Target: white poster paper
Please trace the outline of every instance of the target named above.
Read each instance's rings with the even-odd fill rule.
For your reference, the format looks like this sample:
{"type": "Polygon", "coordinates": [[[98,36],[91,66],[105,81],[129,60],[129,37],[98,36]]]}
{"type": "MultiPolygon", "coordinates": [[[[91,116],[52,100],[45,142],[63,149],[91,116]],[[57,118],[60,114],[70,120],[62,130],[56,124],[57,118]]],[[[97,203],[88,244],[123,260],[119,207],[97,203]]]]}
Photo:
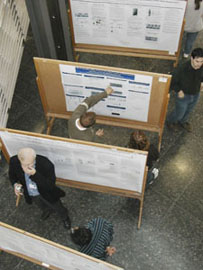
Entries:
{"type": "Polygon", "coordinates": [[[110,85],[115,90],[108,98],[104,99],[90,109],[98,115],[102,115],[147,122],[148,116],[150,97],[152,85],[152,76],[127,73],[122,73],[111,71],[82,67],[78,67],[59,64],[62,82],[66,99],[66,106],[68,111],[74,111],[77,106],[87,97],[105,91],[106,87],[110,85]]]}
{"type": "Polygon", "coordinates": [[[119,150],[112,146],[112,149],[87,145],[73,143],[43,138],[0,131],[0,136],[3,141],[10,156],[16,155],[20,148],[27,147],[33,148],[37,154],[43,155],[50,159],[55,165],[56,176],[59,178],[106,186],[122,189],[135,191],[141,193],[142,189],[147,154],[137,153],[136,151],[130,152],[119,150]]]}
{"type": "MultiPolygon", "coordinates": [[[[42,263],[43,266],[53,266],[63,270],[67,269],[72,270],[77,270],[81,269],[86,270],[104,270],[102,269],[111,270],[115,268],[115,266],[109,264],[105,264],[105,269],[102,262],[98,262],[91,260],[88,256],[84,257],[81,253],[76,254],[73,249],[69,251],[64,249],[50,244],[42,240],[36,239],[30,236],[20,232],[0,226],[0,247],[4,250],[11,251],[19,254],[28,256],[30,258],[37,260],[42,263]]],[[[122,270],[124,268],[116,268],[122,270]]]]}
{"type": "Polygon", "coordinates": [[[186,5],[186,1],[182,0],[175,0],[171,1],[163,0],[127,0],[123,1],[119,0],[110,0],[106,1],[102,0],[71,0],[71,6],[75,43],[125,47],[146,49],[170,51],[174,53],[178,50],[178,46],[184,15],[186,5]]]}

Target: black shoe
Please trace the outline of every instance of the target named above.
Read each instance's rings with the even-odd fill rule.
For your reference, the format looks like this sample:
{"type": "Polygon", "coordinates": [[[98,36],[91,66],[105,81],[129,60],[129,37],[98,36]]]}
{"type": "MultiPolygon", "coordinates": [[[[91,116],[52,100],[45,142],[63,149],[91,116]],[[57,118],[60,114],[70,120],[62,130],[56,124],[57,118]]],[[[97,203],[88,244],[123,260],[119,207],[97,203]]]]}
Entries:
{"type": "Polygon", "coordinates": [[[178,131],[179,130],[179,126],[178,123],[174,123],[166,122],[167,127],[171,130],[174,131],[178,131]]]}
{"type": "Polygon", "coordinates": [[[41,219],[44,220],[45,220],[50,216],[51,212],[49,211],[44,211],[41,216],[41,219]]]}
{"type": "Polygon", "coordinates": [[[182,123],[180,123],[181,127],[182,127],[188,132],[192,132],[192,127],[190,123],[186,122],[182,123]]]}
{"type": "Polygon", "coordinates": [[[69,230],[71,227],[71,222],[69,217],[65,220],[63,220],[63,222],[64,228],[69,230]]]}

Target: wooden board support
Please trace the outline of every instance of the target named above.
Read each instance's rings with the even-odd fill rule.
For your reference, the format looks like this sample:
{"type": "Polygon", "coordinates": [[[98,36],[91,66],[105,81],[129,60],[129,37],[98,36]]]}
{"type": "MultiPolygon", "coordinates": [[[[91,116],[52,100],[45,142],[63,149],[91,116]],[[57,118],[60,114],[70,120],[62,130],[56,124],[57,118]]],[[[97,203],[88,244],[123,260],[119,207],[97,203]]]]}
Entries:
{"type": "MultiPolygon", "coordinates": [[[[145,156],[142,162],[140,161],[144,171],[139,173],[143,173],[143,179],[138,180],[139,181],[141,180],[141,187],[140,191],[133,189],[127,188],[130,187],[127,181],[132,182],[132,179],[126,176],[125,183],[125,188],[114,187],[111,181],[108,186],[106,185],[99,185],[95,178],[94,183],[83,182],[76,179],[72,180],[68,179],[64,179],[57,177],[57,184],[60,185],[92,191],[106,193],[114,195],[128,197],[140,200],[139,216],[138,219],[138,229],[140,228],[141,224],[142,215],[144,199],[144,195],[146,183],[147,173],[146,161],[148,152],[143,151],[135,150],[107,145],[70,139],[35,133],[28,132],[9,129],[0,129],[0,141],[2,144],[2,151],[7,161],[9,162],[11,155],[11,150],[13,153],[13,155],[17,153],[16,149],[19,149],[22,147],[30,147],[35,149],[38,154],[42,154],[45,148],[47,152],[47,147],[48,143],[52,143],[53,145],[62,142],[68,143],[72,143],[76,145],[83,145],[84,151],[86,145],[87,147],[88,154],[90,150],[88,146],[92,146],[98,148],[98,151],[105,149],[110,150],[110,154],[116,151],[116,155],[122,156],[122,152],[124,155],[129,152],[129,155],[136,155],[145,156]],[[15,140],[18,140],[19,146],[14,150],[9,142],[9,140],[13,142],[16,148],[15,140]],[[26,146],[20,146],[21,143],[19,142],[20,138],[18,135],[22,135],[21,138],[22,142],[26,138],[26,146]],[[13,139],[5,140],[7,134],[13,139]],[[45,144],[47,139],[47,145],[45,144]],[[36,145],[36,147],[32,146],[36,145]],[[143,165],[143,161],[145,162],[143,165]]],[[[134,170],[135,163],[128,166],[132,166],[133,172],[134,170]]],[[[16,205],[19,205],[19,200],[21,196],[19,196],[18,203],[16,201],[16,205]]],[[[57,171],[57,165],[55,163],[55,167],[57,171]]],[[[65,146],[61,146],[62,150],[65,146]]],[[[89,178],[92,177],[90,174],[89,178]]],[[[132,156],[130,158],[132,161],[132,156]]],[[[125,156],[125,160],[127,157],[125,156]]],[[[59,149],[56,150],[59,151],[59,149]]]]}
{"type": "MultiPolygon", "coordinates": [[[[0,245],[0,251],[4,251],[8,253],[26,260],[39,265],[48,269],[56,270],[69,269],[83,269],[87,270],[92,269],[103,269],[110,270],[124,270],[124,269],[111,264],[92,257],[72,249],[49,240],[30,233],[2,222],[0,222],[0,234],[1,238],[0,245]]],[[[3,256],[3,254],[0,255],[3,256]]]]}
{"type": "MultiPolygon", "coordinates": [[[[159,47],[160,42],[151,42],[151,47],[147,48],[145,47],[147,42],[143,40],[139,48],[134,41],[135,47],[128,47],[127,43],[128,44],[132,38],[132,36],[125,37],[125,42],[121,42],[122,39],[116,38],[117,41],[115,46],[106,45],[111,41],[107,38],[110,27],[107,32],[104,36],[99,46],[97,42],[95,44],[95,37],[88,33],[83,32],[83,27],[90,28],[90,34],[92,30],[93,32],[92,25],[97,24],[94,20],[94,16],[90,13],[88,14],[88,6],[83,12],[87,14],[89,15],[89,20],[87,20],[80,25],[74,15],[81,12],[79,4],[72,7],[72,0],[68,0],[69,7],[68,12],[69,22],[72,40],[72,44],[74,52],[75,61],[78,61],[79,55],[80,52],[87,53],[119,55],[131,57],[137,57],[159,59],[175,61],[173,66],[177,66],[179,58],[181,48],[182,38],[184,30],[184,15],[185,9],[182,5],[186,6],[186,4],[180,4],[179,8],[179,12],[182,11],[182,15],[179,20],[182,24],[180,31],[177,27],[178,34],[176,38],[173,43],[178,43],[178,45],[175,52],[170,52],[170,49],[166,50],[160,50],[159,47]],[[76,34],[79,41],[83,34],[90,35],[88,42],[80,42],[76,40],[76,34]],[[81,26],[81,32],[77,33],[77,28],[81,26]]],[[[146,14],[145,18],[145,22],[140,21],[140,31],[134,34],[140,36],[139,42],[143,37],[140,32],[148,31],[142,26],[142,22],[145,25],[151,25],[152,27],[151,31],[149,30],[149,35],[151,39],[155,38],[161,39],[161,31],[153,31],[153,27],[154,23],[160,27],[161,29],[164,28],[162,20],[154,22],[150,20],[146,14]]],[[[132,18],[128,10],[126,15],[123,20],[119,21],[117,26],[119,29],[121,23],[126,26],[132,18]]],[[[109,27],[110,23],[108,20],[108,9],[103,17],[105,17],[106,14],[106,18],[99,18],[98,20],[102,28],[102,23],[107,22],[109,27]]],[[[126,3],[118,3],[124,12],[131,3],[127,1],[126,3]]],[[[135,1],[134,5],[139,7],[138,9],[144,9],[140,12],[145,12],[145,7],[141,7],[139,1],[135,1]]],[[[159,6],[161,1],[157,1],[156,9],[161,9],[166,8],[165,3],[163,6],[159,6]]],[[[174,19],[171,15],[171,22],[169,17],[166,23],[167,25],[174,24],[174,19]]],[[[113,7],[113,3],[108,2],[109,8],[113,7]]],[[[166,39],[166,44],[170,43],[169,36],[166,39]]],[[[154,11],[155,7],[150,7],[150,2],[148,8],[154,11]]],[[[95,13],[98,14],[100,6],[98,5],[98,11],[95,13]]],[[[84,4],[81,0],[80,5],[84,4]]],[[[112,34],[112,39],[114,39],[114,36],[112,34]]],[[[136,24],[136,19],[133,23],[136,24]]],[[[105,6],[107,9],[107,2],[105,6]]],[[[128,29],[131,31],[134,29],[128,29]]],[[[151,2],[156,2],[155,0],[151,2]]],[[[94,4],[94,1],[91,3],[94,4]]],[[[170,32],[167,34],[170,35],[170,32]]],[[[97,9],[97,7],[93,8],[97,9]]]]}
{"type": "Polygon", "coordinates": [[[158,133],[159,136],[158,141],[158,147],[160,151],[162,136],[167,109],[169,98],[169,91],[171,79],[171,75],[147,72],[103,66],[93,65],[78,63],[56,60],[40,58],[34,58],[34,61],[37,74],[37,82],[40,95],[44,111],[47,121],[47,134],[50,134],[55,118],[70,119],[72,112],[67,110],[65,97],[59,68],[60,64],[76,67],[90,68],[108,71],[141,75],[152,76],[152,85],[147,122],[143,122],[134,120],[118,118],[100,115],[97,116],[97,123],[100,124],[144,130],[158,133]]]}

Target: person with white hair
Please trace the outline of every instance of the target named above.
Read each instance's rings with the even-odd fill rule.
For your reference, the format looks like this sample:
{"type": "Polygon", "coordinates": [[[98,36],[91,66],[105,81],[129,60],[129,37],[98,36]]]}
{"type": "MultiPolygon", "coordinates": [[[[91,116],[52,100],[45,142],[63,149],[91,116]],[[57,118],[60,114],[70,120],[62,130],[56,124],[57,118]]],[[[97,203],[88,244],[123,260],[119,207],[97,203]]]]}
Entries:
{"type": "Polygon", "coordinates": [[[63,205],[60,198],[65,196],[65,192],[56,186],[56,178],[54,165],[49,159],[44,156],[36,155],[35,151],[31,148],[23,148],[19,150],[18,154],[10,158],[9,167],[9,178],[11,183],[14,187],[14,193],[18,196],[23,194],[26,202],[30,205],[33,201],[42,211],[41,219],[44,220],[48,218],[50,214],[54,211],[59,215],[63,222],[65,228],[70,230],[71,224],[70,219],[68,215],[68,211],[63,205]]]}

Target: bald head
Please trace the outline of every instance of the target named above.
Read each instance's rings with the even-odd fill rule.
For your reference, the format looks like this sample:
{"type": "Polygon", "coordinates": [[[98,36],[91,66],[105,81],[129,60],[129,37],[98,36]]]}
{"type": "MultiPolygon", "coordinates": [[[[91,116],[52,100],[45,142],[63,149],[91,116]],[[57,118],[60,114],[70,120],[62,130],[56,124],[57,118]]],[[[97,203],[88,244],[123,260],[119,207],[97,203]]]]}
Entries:
{"type": "Polygon", "coordinates": [[[18,158],[22,163],[32,161],[33,163],[34,159],[35,161],[36,155],[35,151],[31,148],[23,148],[19,150],[18,154],[18,158]]]}

